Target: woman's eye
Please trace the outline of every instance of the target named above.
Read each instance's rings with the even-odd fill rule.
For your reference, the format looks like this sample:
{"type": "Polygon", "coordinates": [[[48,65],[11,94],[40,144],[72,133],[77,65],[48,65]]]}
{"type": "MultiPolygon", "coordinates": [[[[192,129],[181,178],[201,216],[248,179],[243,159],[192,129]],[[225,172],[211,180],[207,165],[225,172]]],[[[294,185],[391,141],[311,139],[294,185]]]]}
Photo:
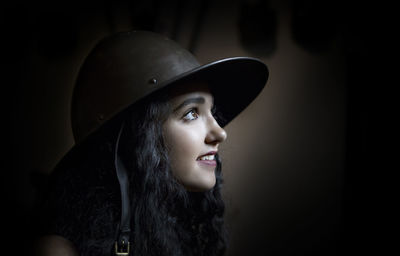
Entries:
{"type": "Polygon", "coordinates": [[[193,109],[191,110],[184,115],[183,119],[186,121],[191,121],[196,119],[200,116],[199,115],[195,109],[193,109]]]}

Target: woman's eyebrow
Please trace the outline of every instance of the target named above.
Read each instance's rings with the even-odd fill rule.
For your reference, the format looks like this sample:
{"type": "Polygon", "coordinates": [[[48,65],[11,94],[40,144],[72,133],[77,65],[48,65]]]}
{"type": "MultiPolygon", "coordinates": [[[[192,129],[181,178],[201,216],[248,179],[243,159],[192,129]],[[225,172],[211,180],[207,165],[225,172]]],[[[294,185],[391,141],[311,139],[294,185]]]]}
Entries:
{"type": "Polygon", "coordinates": [[[175,112],[181,108],[182,108],[188,105],[195,103],[200,104],[204,104],[205,102],[205,98],[200,96],[199,97],[195,97],[189,98],[185,100],[177,107],[173,110],[175,112]]]}

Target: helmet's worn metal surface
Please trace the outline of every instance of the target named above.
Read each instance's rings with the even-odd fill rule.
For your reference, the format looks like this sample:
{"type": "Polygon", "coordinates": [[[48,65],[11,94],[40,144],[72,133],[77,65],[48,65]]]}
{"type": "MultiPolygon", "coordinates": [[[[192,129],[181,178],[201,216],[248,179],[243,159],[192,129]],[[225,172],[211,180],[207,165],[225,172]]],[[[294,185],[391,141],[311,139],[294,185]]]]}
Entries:
{"type": "Polygon", "coordinates": [[[155,86],[193,69],[200,66],[194,56],[174,42],[157,34],[146,32],[131,32],[119,34],[105,39],[99,43],[87,58],[79,74],[73,96],[72,111],[72,126],[76,141],[80,141],[104,122],[134,102],[155,90],[155,86]]]}

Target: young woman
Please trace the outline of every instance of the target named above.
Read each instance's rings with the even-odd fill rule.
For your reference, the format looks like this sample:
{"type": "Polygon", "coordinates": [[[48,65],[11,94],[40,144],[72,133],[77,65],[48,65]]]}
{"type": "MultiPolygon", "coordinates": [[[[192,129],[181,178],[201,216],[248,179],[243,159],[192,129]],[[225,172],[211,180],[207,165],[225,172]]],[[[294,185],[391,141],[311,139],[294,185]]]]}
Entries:
{"type": "Polygon", "coordinates": [[[267,66],[257,59],[245,57],[229,58],[201,66],[194,56],[169,39],[151,32],[133,31],[110,36],[100,41],[86,59],[79,73],[74,91],[72,106],[72,125],[76,144],[57,166],[52,174],[46,199],[43,206],[43,231],[37,247],[40,255],[222,255],[228,245],[223,223],[224,205],[221,195],[221,162],[218,152],[219,145],[225,141],[227,135],[223,128],[255,98],[265,85],[268,75],[267,66]]]}

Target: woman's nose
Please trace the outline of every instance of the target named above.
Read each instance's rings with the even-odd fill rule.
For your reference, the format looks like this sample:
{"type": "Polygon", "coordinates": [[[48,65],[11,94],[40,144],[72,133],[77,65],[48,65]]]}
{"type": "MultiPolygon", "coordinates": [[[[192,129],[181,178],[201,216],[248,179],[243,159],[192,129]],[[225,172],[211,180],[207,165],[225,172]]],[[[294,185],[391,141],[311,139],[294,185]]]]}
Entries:
{"type": "Polygon", "coordinates": [[[214,117],[211,117],[209,123],[209,128],[205,141],[208,144],[217,144],[221,143],[226,140],[227,136],[227,134],[225,130],[218,124],[214,117]]]}

